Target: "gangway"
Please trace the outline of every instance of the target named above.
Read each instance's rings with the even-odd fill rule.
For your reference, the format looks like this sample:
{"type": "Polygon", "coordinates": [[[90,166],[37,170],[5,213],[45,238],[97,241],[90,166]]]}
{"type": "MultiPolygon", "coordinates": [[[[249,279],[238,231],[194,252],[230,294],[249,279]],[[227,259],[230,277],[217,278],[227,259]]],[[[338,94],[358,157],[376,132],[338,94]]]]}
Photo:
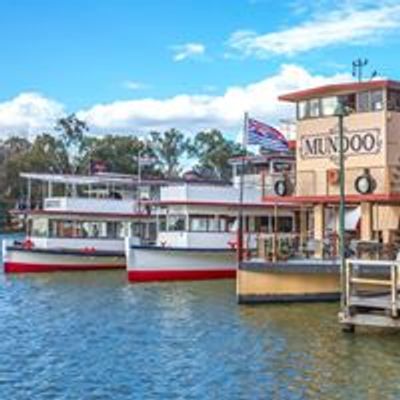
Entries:
{"type": "Polygon", "coordinates": [[[339,314],[339,321],[343,326],[343,330],[353,332],[356,326],[372,326],[377,327],[400,328],[399,267],[400,269],[400,261],[349,259],[346,262],[345,275],[344,280],[345,284],[342,303],[342,308],[339,314]]]}

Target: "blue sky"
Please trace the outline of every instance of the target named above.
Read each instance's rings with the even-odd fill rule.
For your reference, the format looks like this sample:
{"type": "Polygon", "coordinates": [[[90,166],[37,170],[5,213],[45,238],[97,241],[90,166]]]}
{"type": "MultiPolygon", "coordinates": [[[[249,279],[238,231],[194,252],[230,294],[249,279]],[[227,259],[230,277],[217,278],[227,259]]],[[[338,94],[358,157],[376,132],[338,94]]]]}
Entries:
{"type": "Polygon", "coordinates": [[[298,0],[278,1],[262,0],[146,0],[0,0],[0,47],[1,51],[0,76],[0,133],[35,132],[50,128],[58,116],[74,111],[88,121],[95,132],[142,131],[174,127],[189,131],[217,127],[229,133],[238,130],[243,111],[247,110],[259,117],[274,123],[291,113],[289,108],[277,103],[276,96],[283,91],[334,81],[351,79],[351,61],[359,56],[371,59],[366,74],[375,69],[383,76],[399,79],[400,9],[398,2],[383,0],[378,3],[366,0],[335,2],[327,0],[313,2],[298,0]]]}

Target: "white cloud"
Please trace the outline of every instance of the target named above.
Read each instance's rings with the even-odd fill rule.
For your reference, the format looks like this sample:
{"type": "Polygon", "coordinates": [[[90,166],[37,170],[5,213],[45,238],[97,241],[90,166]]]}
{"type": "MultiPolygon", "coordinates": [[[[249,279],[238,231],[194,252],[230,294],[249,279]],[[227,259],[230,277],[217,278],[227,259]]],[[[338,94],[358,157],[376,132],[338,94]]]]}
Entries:
{"type": "MultiPolygon", "coordinates": [[[[347,81],[352,78],[347,74],[339,74],[332,76],[313,75],[301,66],[289,64],[282,66],[276,74],[259,81],[242,86],[228,87],[222,95],[202,94],[195,95],[181,94],[163,99],[147,98],[114,102],[105,104],[97,104],[85,110],[77,111],[77,117],[86,120],[93,134],[120,133],[143,135],[151,130],[163,131],[174,127],[190,134],[206,129],[218,128],[232,138],[242,129],[244,111],[248,111],[250,115],[268,123],[279,125],[280,119],[294,116],[294,105],[279,102],[277,98],[280,94],[295,90],[341,81],[347,81]]],[[[0,104],[0,134],[21,134],[26,133],[30,135],[44,131],[51,131],[57,118],[64,116],[64,106],[58,102],[35,93],[24,93],[14,98],[0,104]]]]}
{"type": "Polygon", "coordinates": [[[277,98],[280,94],[294,90],[321,85],[332,82],[347,81],[352,78],[347,74],[339,74],[329,77],[317,75],[312,75],[302,67],[295,65],[283,65],[278,73],[262,80],[245,86],[228,87],[223,95],[193,95],[181,94],[165,99],[148,98],[128,101],[117,101],[112,103],[96,105],[89,109],[81,111],[78,116],[86,120],[92,129],[99,132],[133,132],[140,133],[152,130],[166,130],[172,127],[193,133],[203,129],[217,128],[227,133],[235,133],[240,130],[244,112],[247,111],[252,115],[270,123],[278,123],[279,119],[294,115],[293,106],[279,102],[277,98]]]}
{"type": "Polygon", "coordinates": [[[178,62],[183,61],[187,59],[198,59],[204,56],[206,49],[204,45],[200,43],[196,43],[192,42],[193,43],[188,43],[180,45],[172,46],[171,48],[174,52],[173,61],[178,62]]]}
{"type": "Polygon", "coordinates": [[[240,30],[233,33],[228,41],[229,47],[243,56],[251,56],[263,58],[273,55],[291,55],[315,49],[342,44],[354,44],[367,43],[373,40],[379,40],[382,36],[400,28],[400,4],[382,1],[378,7],[372,7],[364,2],[346,3],[341,8],[328,12],[315,14],[310,20],[284,30],[262,34],[247,30],[240,30]]]}
{"type": "Polygon", "coordinates": [[[148,87],[148,85],[138,81],[126,80],[128,81],[123,82],[123,87],[130,90],[135,91],[145,89],[149,88],[148,87]]]}
{"type": "Polygon", "coordinates": [[[0,135],[21,135],[29,137],[36,134],[53,128],[57,119],[64,115],[64,109],[63,105],[38,93],[30,92],[25,92],[7,101],[0,103],[0,135]]]}

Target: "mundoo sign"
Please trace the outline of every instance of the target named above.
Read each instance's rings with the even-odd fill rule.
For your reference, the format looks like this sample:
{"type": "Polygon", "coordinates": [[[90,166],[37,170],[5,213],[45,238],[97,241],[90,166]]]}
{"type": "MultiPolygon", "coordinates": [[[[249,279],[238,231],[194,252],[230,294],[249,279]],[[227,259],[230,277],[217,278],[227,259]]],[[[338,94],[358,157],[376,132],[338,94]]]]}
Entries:
{"type": "MultiPolygon", "coordinates": [[[[330,132],[313,135],[305,135],[300,138],[300,154],[302,159],[311,158],[317,158],[334,157],[338,154],[339,146],[339,136],[337,132],[330,132]]],[[[382,146],[381,133],[380,129],[369,129],[371,130],[347,131],[343,137],[344,153],[348,156],[352,156],[370,154],[375,154],[380,151],[382,146]]]]}

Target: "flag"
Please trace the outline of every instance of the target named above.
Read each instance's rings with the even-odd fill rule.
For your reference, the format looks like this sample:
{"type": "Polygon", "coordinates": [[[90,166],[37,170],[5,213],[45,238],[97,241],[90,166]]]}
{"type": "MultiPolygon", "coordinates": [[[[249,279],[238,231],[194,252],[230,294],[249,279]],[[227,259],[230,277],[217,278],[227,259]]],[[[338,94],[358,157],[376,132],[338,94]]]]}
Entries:
{"type": "Polygon", "coordinates": [[[249,118],[247,125],[247,144],[252,145],[259,145],[268,150],[280,152],[284,152],[288,151],[288,142],[284,135],[276,129],[271,126],[253,119],[249,118]]]}

